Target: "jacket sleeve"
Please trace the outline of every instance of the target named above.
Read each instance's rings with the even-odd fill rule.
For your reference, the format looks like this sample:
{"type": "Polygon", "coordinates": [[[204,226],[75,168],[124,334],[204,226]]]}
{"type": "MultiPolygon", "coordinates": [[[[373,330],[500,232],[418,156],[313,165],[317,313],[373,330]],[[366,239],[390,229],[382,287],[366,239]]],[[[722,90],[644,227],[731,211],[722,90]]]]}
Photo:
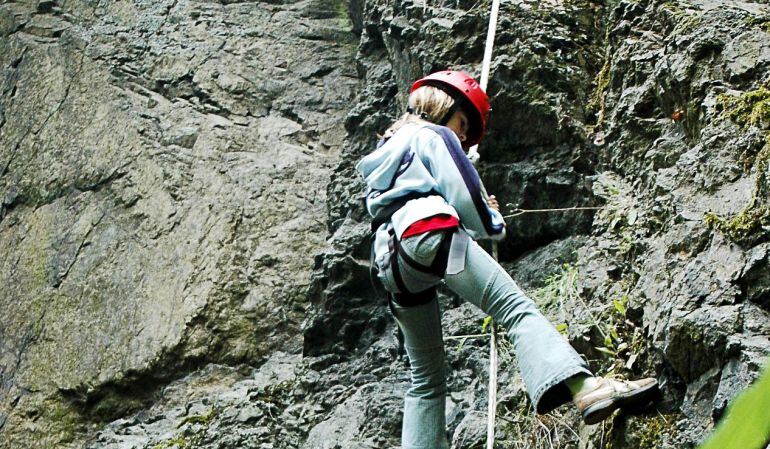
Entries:
{"type": "Polygon", "coordinates": [[[452,131],[445,127],[431,126],[418,131],[413,142],[413,148],[435,180],[437,190],[456,210],[464,227],[474,239],[490,239],[499,240],[505,237],[505,224],[502,215],[489,207],[486,199],[487,195],[476,170],[462,149],[459,141],[452,131]]]}

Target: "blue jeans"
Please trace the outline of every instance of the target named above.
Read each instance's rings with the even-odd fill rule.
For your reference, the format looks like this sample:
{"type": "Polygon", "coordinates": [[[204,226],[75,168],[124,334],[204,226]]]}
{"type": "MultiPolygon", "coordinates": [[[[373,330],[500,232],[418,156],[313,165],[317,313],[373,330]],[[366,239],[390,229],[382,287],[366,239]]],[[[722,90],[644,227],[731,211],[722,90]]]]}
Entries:
{"type": "MultiPolygon", "coordinates": [[[[570,400],[571,396],[563,381],[580,373],[591,375],[585,362],[554,327],[539,311],[531,299],[526,296],[503,268],[475,242],[470,241],[465,256],[465,269],[459,273],[445,276],[446,285],[453,291],[485,312],[508,330],[507,334],[514,347],[521,373],[531,400],[539,413],[545,413],[570,400]]],[[[404,344],[411,364],[411,386],[406,394],[402,432],[402,449],[448,449],[449,445],[446,438],[445,409],[446,382],[445,377],[446,365],[438,302],[434,299],[426,304],[407,307],[393,304],[395,318],[404,335],[404,344]]],[[[439,231],[406,238],[401,243],[408,255],[420,263],[429,265],[435,255],[443,237],[439,231]]],[[[428,281],[423,273],[411,273],[407,264],[400,263],[401,272],[408,284],[415,285],[413,274],[423,280],[428,281]]]]}

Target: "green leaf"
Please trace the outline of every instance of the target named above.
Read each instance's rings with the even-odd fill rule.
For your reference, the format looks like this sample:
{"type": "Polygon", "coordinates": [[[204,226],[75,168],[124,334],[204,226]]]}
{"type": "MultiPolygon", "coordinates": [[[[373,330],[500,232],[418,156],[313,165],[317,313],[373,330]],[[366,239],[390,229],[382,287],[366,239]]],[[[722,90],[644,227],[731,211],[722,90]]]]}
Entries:
{"type": "Polygon", "coordinates": [[[493,319],[491,316],[487,316],[483,321],[482,326],[482,333],[483,333],[487,332],[487,328],[491,323],[493,319]]]}
{"type": "Polygon", "coordinates": [[[625,301],[612,300],[613,304],[615,308],[618,313],[625,317],[627,310],[625,305],[625,301]]]}
{"type": "Polygon", "coordinates": [[[555,326],[556,330],[563,334],[566,334],[568,329],[568,324],[564,323],[560,323],[555,326]]]}
{"type": "Polygon", "coordinates": [[[617,353],[608,348],[604,347],[596,347],[595,349],[602,353],[612,356],[617,356],[617,353]]]}
{"type": "Polygon", "coordinates": [[[763,375],[756,383],[733,400],[725,415],[710,438],[698,449],[763,449],[770,439],[770,421],[766,412],[770,407],[770,369],[766,368],[763,375]]]}
{"type": "Polygon", "coordinates": [[[604,343],[606,347],[610,348],[614,348],[614,346],[613,341],[611,336],[606,336],[604,340],[604,343]]]}
{"type": "Polygon", "coordinates": [[[610,336],[616,341],[620,341],[620,338],[618,333],[617,332],[616,327],[615,329],[614,327],[610,329],[610,336]]]}

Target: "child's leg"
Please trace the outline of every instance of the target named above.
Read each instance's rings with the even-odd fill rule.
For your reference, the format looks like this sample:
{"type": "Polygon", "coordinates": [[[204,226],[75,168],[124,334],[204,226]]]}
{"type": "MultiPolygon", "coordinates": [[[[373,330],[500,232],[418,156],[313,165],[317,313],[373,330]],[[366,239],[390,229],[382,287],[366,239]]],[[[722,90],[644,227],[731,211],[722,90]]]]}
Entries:
{"type": "Polygon", "coordinates": [[[508,335],[514,346],[520,370],[530,397],[539,413],[545,413],[572,399],[569,389],[565,386],[564,381],[576,375],[592,376],[585,362],[546,318],[539,311],[533,301],[524,294],[504,269],[475,242],[471,241],[468,246],[464,270],[457,274],[445,276],[449,288],[490,315],[508,330],[508,335]]]}
{"type": "Polygon", "coordinates": [[[426,304],[408,307],[403,307],[394,303],[393,312],[404,336],[404,345],[410,360],[412,382],[405,399],[402,433],[402,449],[449,449],[446,437],[445,410],[446,381],[445,376],[445,357],[438,303],[435,298],[426,304]]]}

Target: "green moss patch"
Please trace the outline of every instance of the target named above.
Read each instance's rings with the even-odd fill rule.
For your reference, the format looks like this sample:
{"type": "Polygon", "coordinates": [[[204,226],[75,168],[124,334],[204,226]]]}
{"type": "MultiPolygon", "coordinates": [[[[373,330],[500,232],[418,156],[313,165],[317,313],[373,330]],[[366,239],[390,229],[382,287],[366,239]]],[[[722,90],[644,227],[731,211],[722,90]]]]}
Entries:
{"type": "Polygon", "coordinates": [[[758,89],[744,93],[739,96],[734,96],[726,94],[722,94],[718,97],[718,101],[723,110],[723,114],[728,118],[744,127],[755,126],[762,128],[767,128],[770,124],[770,89],[766,86],[761,86],[758,89]]]}
{"type": "Polygon", "coordinates": [[[185,439],[180,437],[176,437],[165,441],[161,443],[159,443],[152,447],[152,449],[186,449],[190,447],[190,443],[185,439]]]}
{"type": "MultiPolygon", "coordinates": [[[[754,191],[751,201],[742,211],[732,218],[721,217],[713,213],[707,213],[704,218],[705,222],[710,228],[718,230],[731,240],[742,245],[753,245],[765,240],[770,233],[770,180],[768,174],[768,167],[770,163],[770,131],[765,136],[765,145],[756,153],[748,151],[740,156],[747,171],[753,170],[756,176],[754,191]]],[[[739,96],[723,94],[718,97],[718,101],[722,109],[723,116],[740,125],[744,128],[753,127],[767,129],[770,125],[770,89],[766,86],[762,86],[755,90],[744,93],[739,96]]]]}
{"type": "Polygon", "coordinates": [[[723,218],[711,213],[706,214],[705,221],[712,229],[717,229],[731,240],[737,243],[750,245],[757,240],[756,235],[762,231],[767,232],[766,230],[770,227],[770,209],[766,204],[759,207],[755,207],[756,199],[750,205],[735,217],[728,219],[723,218]]]}
{"type": "Polygon", "coordinates": [[[59,441],[66,443],[72,442],[75,436],[79,431],[82,424],[79,413],[64,402],[53,400],[46,402],[43,415],[52,425],[52,429],[58,437],[59,441]]]}
{"type": "Polygon", "coordinates": [[[188,416],[182,421],[178,427],[181,427],[186,424],[197,424],[202,425],[208,427],[211,423],[216,415],[216,411],[213,408],[206,413],[202,415],[194,415],[188,416]]]}
{"type": "Polygon", "coordinates": [[[605,106],[606,94],[611,82],[612,78],[611,70],[612,66],[612,48],[609,39],[609,25],[605,33],[605,58],[604,63],[595,80],[596,87],[589,97],[586,108],[587,115],[594,115],[597,117],[595,127],[600,127],[604,120],[605,114],[605,106]]]}
{"type": "Polygon", "coordinates": [[[770,133],[766,138],[766,144],[756,156],[753,164],[756,171],[755,191],[749,204],[738,214],[731,218],[724,218],[712,213],[707,213],[704,219],[706,223],[710,228],[718,230],[731,240],[737,243],[745,245],[754,245],[765,239],[770,233],[770,184],[768,177],[768,166],[770,162],[770,133]]]}
{"type": "Polygon", "coordinates": [[[648,418],[643,418],[635,421],[629,424],[627,429],[629,440],[633,440],[635,444],[628,447],[635,447],[639,449],[657,449],[663,446],[666,441],[670,442],[672,437],[676,435],[677,431],[675,424],[677,420],[676,416],[659,414],[648,418]]]}
{"type": "Polygon", "coordinates": [[[295,386],[293,381],[287,380],[274,385],[269,386],[257,396],[257,399],[264,402],[277,405],[284,403],[295,386]]]}
{"type": "Polygon", "coordinates": [[[181,433],[175,435],[171,438],[155,444],[151,449],[186,449],[190,448],[201,447],[206,433],[217,414],[217,410],[213,408],[206,413],[201,415],[192,415],[185,418],[177,427],[181,429],[181,433]]]}
{"type": "Polygon", "coordinates": [[[770,184],[767,178],[768,160],[770,160],[770,142],[757,155],[755,166],[757,173],[757,180],[752,198],[748,205],[737,215],[731,218],[723,218],[711,212],[707,213],[705,217],[706,224],[711,228],[720,231],[729,239],[739,244],[750,246],[762,242],[770,233],[770,200],[768,196],[770,192],[770,184]]]}
{"type": "Polygon", "coordinates": [[[750,27],[756,27],[767,33],[770,33],[770,16],[762,16],[758,17],[754,16],[746,20],[746,25],[750,27]]]}

